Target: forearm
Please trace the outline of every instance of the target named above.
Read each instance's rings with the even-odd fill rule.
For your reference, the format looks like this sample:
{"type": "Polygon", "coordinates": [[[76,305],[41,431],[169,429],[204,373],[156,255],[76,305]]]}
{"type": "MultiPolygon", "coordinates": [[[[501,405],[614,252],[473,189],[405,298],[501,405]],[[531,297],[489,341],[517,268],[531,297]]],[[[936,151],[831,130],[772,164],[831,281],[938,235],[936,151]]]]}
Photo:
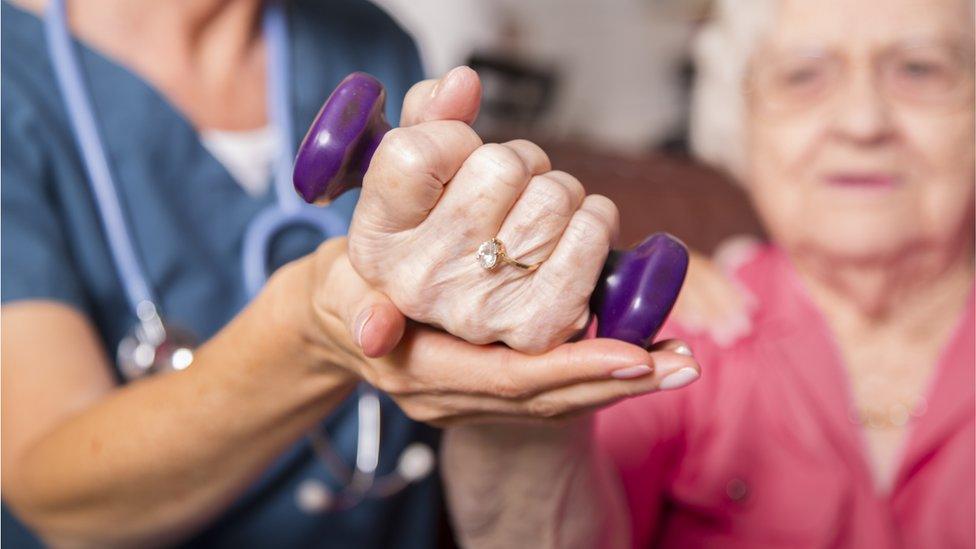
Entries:
{"type": "MultiPolygon", "coordinates": [[[[136,382],[119,389],[73,417],[62,422],[23,450],[5,482],[5,499],[50,542],[85,545],[140,545],[173,542],[199,529],[230,504],[271,461],[339,403],[356,382],[345,370],[329,364],[334,359],[306,341],[285,319],[294,313],[270,296],[262,295],[218,334],[197,350],[193,364],[185,371],[136,382]]],[[[302,272],[289,272],[301,284],[302,272]]]]}
{"type": "Polygon", "coordinates": [[[578,420],[558,427],[530,425],[474,425],[448,429],[442,444],[442,469],[453,523],[463,546],[476,548],[513,547],[567,548],[624,547],[628,545],[629,528],[628,515],[619,482],[610,462],[593,444],[590,420],[578,420]]]}

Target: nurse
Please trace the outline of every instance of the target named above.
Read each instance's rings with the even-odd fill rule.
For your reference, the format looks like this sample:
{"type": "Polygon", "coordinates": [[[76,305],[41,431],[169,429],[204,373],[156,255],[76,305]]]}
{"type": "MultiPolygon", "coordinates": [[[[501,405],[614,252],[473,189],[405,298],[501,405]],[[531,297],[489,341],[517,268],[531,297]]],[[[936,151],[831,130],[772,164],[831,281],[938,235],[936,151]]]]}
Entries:
{"type": "MultiPolygon", "coordinates": [[[[443,119],[469,123],[477,109],[477,82],[465,73],[406,92],[422,76],[413,42],[386,17],[364,1],[292,2],[285,7],[248,0],[180,4],[92,1],[67,7],[67,20],[78,43],[62,41],[59,4],[26,1],[2,6],[2,106],[3,494],[5,503],[48,543],[97,546],[189,543],[204,546],[282,546],[429,547],[437,543],[440,495],[431,464],[437,433],[404,415],[441,424],[511,415],[553,417],[657,389],[659,375],[694,362],[674,352],[649,353],[609,339],[563,345],[533,357],[507,348],[475,346],[431,328],[404,325],[403,315],[353,269],[335,221],[347,226],[356,197],[342,199],[321,213],[325,221],[283,231],[268,243],[266,262],[274,274],[261,289],[252,288],[241,269],[250,227],[273,204],[285,205],[279,161],[299,139],[329,91],[350,71],[365,70],[385,82],[393,106],[405,99],[404,122],[419,125],[443,119]],[[143,364],[138,345],[117,364],[115,352],[139,317],[145,332],[155,326],[156,313],[201,341],[194,351],[177,346],[170,363],[183,371],[126,382],[131,365],[143,364]],[[98,163],[79,153],[70,89],[83,89],[98,133],[120,216],[92,182],[98,163]],[[356,398],[362,378],[396,398],[356,398]],[[370,493],[357,495],[353,468],[370,473],[370,493]],[[382,417],[378,446],[361,428],[382,417]],[[78,63],[53,55],[58,43],[69,43],[78,63]],[[76,87],[65,84],[64,69],[73,65],[80,77],[76,87]]],[[[616,228],[615,211],[603,203],[602,217],[589,218],[589,232],[608,240],[616,228]]],[[[578,267],[597,273],[604,257],[587,253],[578,267]]],[[[521,141],[506,154],[529,151],[538,161],[540,151],[521,141]]],[[[15,523],[4,510],[4,541],[8,541],[15,523]]],[[[417,254],[422,242],[400,244],[398,252],[417,254]]]]}

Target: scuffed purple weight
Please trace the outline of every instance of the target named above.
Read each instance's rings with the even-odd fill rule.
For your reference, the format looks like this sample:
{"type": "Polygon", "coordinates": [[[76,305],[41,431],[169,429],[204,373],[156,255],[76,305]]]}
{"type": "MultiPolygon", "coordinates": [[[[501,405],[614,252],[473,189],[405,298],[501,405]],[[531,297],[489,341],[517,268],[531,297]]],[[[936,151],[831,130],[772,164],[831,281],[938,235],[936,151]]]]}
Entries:
{"type": "Polygon", "coordinates": [[[597,336],[617,339],[646,348],[653,344],[653,339],[664,323],[674,304],[682,286],[687,271],[689,258],[687,249],[682,242],[667,233],[654,233],[631,251],[612,251],[590,302],[591,310],[598,318],[597,336]]]}
{"type": "Polygon", "coordinates": [[[296,156],[293,179],[296,190],[307,203],[318,203],[331,201],[352,188],[360,186],[371,159],[383,136],[391,128],[384,114],[385,90],[379,81],[367,73],[355,72],[343,79],[324,104],[302,142],[296,156]]]}

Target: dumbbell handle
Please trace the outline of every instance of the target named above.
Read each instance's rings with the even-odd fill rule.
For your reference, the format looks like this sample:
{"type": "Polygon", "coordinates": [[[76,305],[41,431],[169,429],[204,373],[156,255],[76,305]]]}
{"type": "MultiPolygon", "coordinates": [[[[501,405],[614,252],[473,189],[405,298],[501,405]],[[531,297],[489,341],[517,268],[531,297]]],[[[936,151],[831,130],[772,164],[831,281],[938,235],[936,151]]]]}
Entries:
{"type": "MultiPolygon", "coordinates": [[[[333,92],[322,107],[299,148],[294,169],[294,182],[297,192],[309,203],[327,203],[353,188],[360,186],[374,153],[383,137],[391,128],[385,117],[385,90],[379,81],[366,73],[353,73],[345,78],[333,92]]],[[[665,233],[655,233],[631,250],[611,252],[590,302],[591,309],[598,317],[598,336],[615,338],[644,347],[649,346],[670,312],[682,286],[688,265],[688,251],[679,240],[665,233]]]]}

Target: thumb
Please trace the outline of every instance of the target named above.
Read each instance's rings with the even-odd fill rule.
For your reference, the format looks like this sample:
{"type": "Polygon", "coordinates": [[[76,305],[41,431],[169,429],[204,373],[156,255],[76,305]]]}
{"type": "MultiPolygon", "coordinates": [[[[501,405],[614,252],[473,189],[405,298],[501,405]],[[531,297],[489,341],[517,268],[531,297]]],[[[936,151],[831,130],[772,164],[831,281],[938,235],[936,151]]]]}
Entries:
{"type": "MultiPolygon", "coordinates": [[[[375,289],[355,270],[348,256],[346,238],[334,238],[323,243],[317,252],[318,272],[325,273],[326,285],[316,295],[321,297],[315,299],[315,309],[325,315],[340,321],[353,344],[361,349],[368,358],[376,358],[386,355],[395,348],[404,334],[406,319],[385,294],[375,289]]],[[[344,334],[334,334],[342,340],[344,334]]]]}
{"type": "Polygon", "coordinates": [[[349,316],[354,319],[350,329],[353,339],[367,357],[376,358],[386,355],[395,348],[404,334],[405,326],[405,318],[393,303],[383,294],[374,290],[369,290],[359,301],[355,306],[358,313],[349,316]]]}
{"type": "Polygon", "coordinates": [[[458,120],[471,125],[477,116],[480,106],[482,88],[477,72],[466,66],[460,66],[453,69],[440,79],[424,80],[414,85],[405,96],[401,113],[400,126],[409,126],[425,122],[441,120],[458,120]]]}

